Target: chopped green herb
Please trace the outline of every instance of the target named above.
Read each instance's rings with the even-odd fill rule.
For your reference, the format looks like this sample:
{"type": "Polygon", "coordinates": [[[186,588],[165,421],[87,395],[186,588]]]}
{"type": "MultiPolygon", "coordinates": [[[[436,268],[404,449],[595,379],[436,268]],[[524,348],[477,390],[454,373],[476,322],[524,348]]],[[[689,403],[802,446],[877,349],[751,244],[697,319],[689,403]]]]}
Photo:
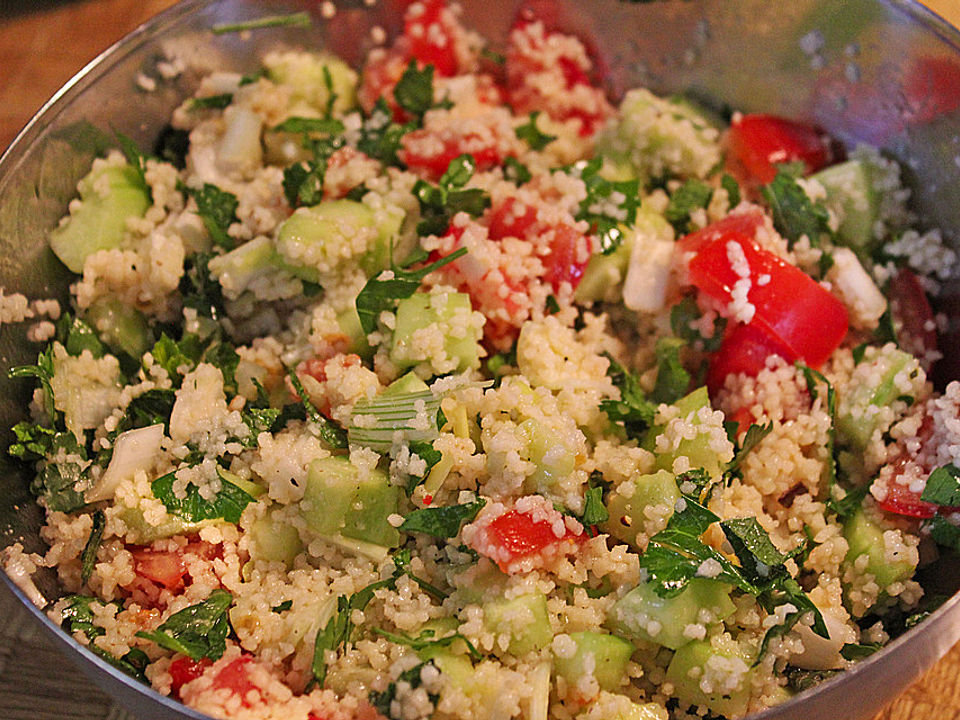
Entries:
{"type": "Polygon", "coordinates": [[[685,296],[682,300],[671,308],[670,319],[671,329],[676,336],[691,343],[701,343],[704,351],[709,353],[717,350],[721,344],[727,322],[726,318],[717,318],[714,322],[714,330],[711,338],[706,338],[697,330],[692,327],[693,323],[703,316],[694,296],[685,296]]]}
{"type": "Polygon", "coordinates": [[[475,502],[451,506],[415,509],[407,515],[399,529],[408,532],[419,532],[439,538],[451,538],[456,536],[465,522],[471,522],[487,501],[480,499],[475,502]]]}
{"type": "Polygon", "coordinates": [[[97,558],[97,552],[101,544],[105,525],[105,516],[102,510],[97,510],[92,515],[92,526],[90,534],[81,555],[81,578],[84,584],[88,581],[92,574],[97,558]]]}
{"type": "Polygon", "coordinates": [[[313,118],[294,116],[287,118],[282,122],[271,129],[275,132],[302,133],[319,133],[327,135],[335,135],[342,134],[345,129],[343,123],[338,120],[329,117],[321,118],[313,118]]]}
{"type": "Polygon", "coordinates": [[[739,476],[739,471],[747,455],[767,436],[773,431],[773,422],[762,425],[758,425],[752,422],[745,434],[742,442],[735,450],[734,457],[727,465],[725,472],[728,476],[739,476]]]}
{"type": "Polygon", "coordinates": [[[741,193],[739,185],[731,175],[724,173],[721,179],[721,187],[727,191],[729,200],[729,206],[731,209],[739,205],[741,198],[741,193]]]}
{"type": "Polygon", "coordinates": [[[434,92],[433,83],[434,69],[433,65],[427,65],[421,70],[417,68],[416,60],[411,59],[409,64],[394,89],[394,97],[398,105],[415,117],[420,118],[430,109],[434,106],[434,92]]]}
{"type": "Polygon", "coordinates": [[[370,279],[357,296],[356,305],[362,329],[367,334],[374,332],[380,313],[395,308],[398,301],[411,296],[419,287],[423,279],[430,273],[456,260],[467,252],[467,248],[461,248],[437,261],[417,270],[407,270],[394,265],[387,278],[382,274],[370,279]]]}
{"type": "Polygon", "coordinates": [[[247,21],[232,23],[222,23],[211,26],[211,32],[216,35],[275,27],[291,26],[296,27],[311,27],[312,21],[309,12],[298,12],[285,15],[269,15],[247,21]]]}
{"type": "Polygon", "coordinates": [[[226,648],[225,641],[230,629],[227,612],[233,602],[232,594],[220,589],[215,589],[206,600],[173,614],[153,632],[139,631],[136,636],[147,639],[166,649],[184,654],[197,661],[205,657],[216,661],[222,656],[226,648]]]}
{"type": "Polygon", "coordinates": [[[235,245],[235,241],[227,233],[230,225],[238,221],[236,213],[239,203],[237,197],[232,193],[222,190],[214,184],[206,183],[199,189],[184,187],[184,191],[195,200],[197,207],[197,212],[215,245],[231,250],[235,245]]]}
{"type": "Polygon", "coordinates": [[[612,422],[623,422],[628,435],[632,437],[640,437],[652,423],[656,414],[657,404],[647,399],[639,381],[639,377],[624,368],[612,358],[608,356],[610,363],[607,374],[620,391],[620,400],[605,399],[601,401],[600,407],[612,422]]]}
{"type": "Polygon", "coordinates": [[[508,156],[504,161],[503,165],[504,171],[504,177],[518,186],[522,185],[528,182],[532,179],[532,175],[529,169],[513,156],[508,156]]]}
{"type": "Polygon", "coordinates": [[[293,604],[292,600],[286,600],[275,606],[271,608],[271,611],[275,613],[282,613],[287,611],[291,609],[293,604]]]}
{"type": "Polygon", "coordinates": [[[189,131],[182,129],[174,128],[168,124],[161,132],[154,147],[154,154],[161,160],[169,163],[179,170],[184,170],[186,163],[186,157],[189,150],[189,131]]]}
{"type": "Polygon", "coordinates": [[[933,470],[929,476],[921,497],[922,500],[941,506],[954,507],[960,506],[960,468],[954,465],[944,465],[933,470]]]}
{"type": "Polygon", "coordinates": [[[706,208],[713,196],[713,188],[697,179],[689,179],[674,192],[664,213],[666,220],[671,223],[678,234],[682,235],[688,233],[691,213],[697,209],[706,208]]]}
{"type": "Polygon", "coordinates": [[[530,113],[528,122],[517,127],[515,131],[517,137],[527,143],[530,148],[535,151],[540,151],[544,149],[546,145],[557,139],[556,137],[542,132],[537,126],[537,119],[541,113],[537,111],[530,113]]]}
{"type": "Polygon", "coordinates": [[[169,513],[191,523],[214,519],[223,519],[231,523],[238,523],[244,508],[255,499],[245,491],[221,476],[221,489],[213,499],[206,499],[200,493],[200,488],[192,484],[188,485],[185,497],[178,497],[173,488],[177,473],[171,472],[153,481],[151,487],[154,496],[161,501],[169,513]]]}
{"type": "Polygon", "coordinates": [[[546,314],[551,315],[556,313],[560,311],[560,307],[558,302],[556,298],[553,294],[547,296],[545,303],[545,308],[546,314]]]}
{"type": "Polygon", "coordinates": [[[360,138],[357,143],[357,149],[369,156],[379,160],[385,164],[395,166],[400,164],[397,155],[403,136],[418,127],[417,123],[413,121],[403,124],[394,123],[392,112],[384,99],[380,97],[369,116],[364,120],[361,130],[360,138]]]}
{"type": "Polygon", "coordinates": [[[487,193],[479,188],[468,188],[464,187],[475,172],[476,166],[473,156],[465,154],[453,159],[436,186],[419,179],[413,187],[413,193],[418,200],[421,211],[421,220],[417,226],[417,231],[420,236],[439,235],[446,232],[452,218],[459,212],[466,212],[473,216],[479,216],[490,204],[490,199],[487,193]]]}
{"type": "Polygon", "coordinates": [[[850,661],[860,660],[871,655],[883,647],[880,643],[868,643],[862,644],[846,643],[841,648],[840,653],[843,658],[850,661]]]}
{"type": "Polygon", "coordinates": [[[587,489],[584,501],[584,509],[581,521],[587,527],[604,524],[609,518],[609,513],[603,501],[603,487],[599,486],[595,486],[587,489]]]}
{"type": "Polygon", "coordinates": [[[789,242],[791,246],[803,236],[807,236],[811,245],[817,247],[820,243],[820,234],[830,233],[828,212],[821,202],[813,203],[798,182],[798,177],[794,172],[781,166],[773,182],[761,188],[761,192],[770,207],[775,227],[789,242]]]}
{"type": "Polygon", "coordinates": [[[224,93],[209,96],[193,98],[188,103],[190,110],[223,109],[227,107],[232,103],[233,97],[233,93],[224,93]]]}
{"type": "Polygon", "coordinates": [[[587,221],[591,228],[590,232],[598,236],[603,254],[609,254],[623,243],[623,232],[620,227],[635,224],[637,211],[640,205],[639,180],[611,181],[599,175],[603,160],[598,157],[588,161],[582,161],[573,165],[569,171],[573,176],[582,179],[586,185],[587,195],[580,205],[575,219],[587,221]]]}
{"type": "Polygon", "coordinates": [[[423,460],[427,464],[424,472],[418,475],[411,475],[406,486],[407,495],[411,496],[415,488],[424,482],[432,469],[442,458],[442,453],[434,448],[431,443],[424,441],[414,441],[409,444],[409,448],[411,455],[415,455],[423,460]]]}
{"type": "Polygon", "coordinates": [[[134,170],[137,177],[137,184],[152,200],[152,191],[145,178],[146,166],[146,158],[137,145],[129,136],[114,130],[114,134],[122,151],[128,162],[134,170]]]}
{"type": "Polygon", "coordinates": [[[658,371],[655,385],[650,397],[653,402],[671,404],[685,395],[691,381],[690,373],[685,369],[680,359],[680,350],[687,342],[679,338],[666,337],[657,341],[655,351],[658,367],[658,371]]]}
{"type": "Polygon", "coordinates": [[[389,632],[380,628],[371,628],[373,632],[397,644],[409,647],[417,653],[428,652],[443,648],[449,648],[455,641],[461,641],[466,645],[468,653],[475,660],[481,659],[482,655],[472,643],[461,633],[457,632],[437,638],[434,629],[425,629],[415,638],[402,634],[389,632]]]}
{"type": "Polygon", "coordinates": [[[288,376],[306,412],[306,417],[319,428],[321,439],[331,447],[337,449],[347,448],[347,440],[346,433],[338,426],[319,412],[310,400],[299,378],[293,370],[288,370],[288,376]]]}

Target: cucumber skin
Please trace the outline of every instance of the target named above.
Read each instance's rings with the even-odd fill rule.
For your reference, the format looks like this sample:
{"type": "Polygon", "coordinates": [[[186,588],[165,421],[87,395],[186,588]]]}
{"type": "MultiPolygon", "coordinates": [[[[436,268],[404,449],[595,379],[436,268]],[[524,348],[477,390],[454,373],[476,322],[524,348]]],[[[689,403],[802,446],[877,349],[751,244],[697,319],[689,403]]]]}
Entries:
{"type": "Polygon", "coordinates": [[[626,672],[626,667],[634,650],[633,644],[615,635],[585,631],[568,634],[570,638],[576,643],[577,647],[572,657],[564,657],[554,656],[554,669],[557,675],[564,678],[569,684],[574,685],[587,671],[587,658],[592,654],[594,663],[593,675],[601,689],[610,691],[618,688],[626,672]]]}

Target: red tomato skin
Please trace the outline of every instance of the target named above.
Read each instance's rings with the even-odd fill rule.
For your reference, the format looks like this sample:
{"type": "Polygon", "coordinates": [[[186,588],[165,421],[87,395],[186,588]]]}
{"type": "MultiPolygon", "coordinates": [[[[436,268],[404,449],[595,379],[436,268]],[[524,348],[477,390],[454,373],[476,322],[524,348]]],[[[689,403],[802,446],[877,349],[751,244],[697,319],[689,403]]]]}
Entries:
{"type": "Polygon", "coordinates": [[[743,179],[763,184],[772,182],[776,174],[776,164],[800,161],[804,164],[806,174],[812,173],[830,163],[832,159],[828,139],[814,127],[776,116],[765,114],[747,114],[734,119],[729,132],[730,159],[733,164],[732,169],[741,170],[747,176],[743,179]]]}
{"type": "Polygon", "coordinates": [[[525,238],[537,219],[536,209],[512,197],[508,197],[503,203],[492,208],[489,214],[489,220],[488,237],[493,240],[500,240],[507,237],[525,238]]]}
{"type": "Polygon", "coordinates": [[[246,697],[250,691],[259,689],[250,681],[247,671],[246,665],[253,660],[250,655],[243,655],[224,666],[217,674],[213,682],[214,687],[228,689],[241,697],[244,706],[249,707],[249,702],[246,697]]]}
{"type": "Polygon", "coordinates": [[[574,534],[568,528],[563,537],[557,537],[548,521],[532,521],[529,515],[515,510],[509,510],[491,521],[485,530],[492,544],[505,553],[510,558],[497,560],[498,567],[503,571],[508,573],[514,562],[540,553],[551,546],[570,541],[578,543],[586,536],[574,534]]]}
{"type": "Polygon", "coordinates": [[[896,514],[921,519],[928,519],[934,516],[938,510],[938,506],[921,499],[919,494],[914,493],[906,486],[896,482],[889,482],[887,495],[883,501],[878,501],[878,506],[885,511],[896,514]]]}
{"type": "Polygon", "coordinates": [[[545,267],[544,279],[551,284],[555,292],[559,292],[564,282],[569,283],[572,289],[576,289],[583,275],[589,256],[582,260],[578,259],[577,247],[578,241],[582,238],[581,234],[568,225],[559,225],[554,228],[554,235],[550,245],[550,253],[542,259],[545,267]]]}
{"type": "Polygon", "coordinates": [[[825,362],[846,336],[849,324],[847,311],[843,303],[799,269],[760,247],[745,230],[756,220],[733,215],[679,241],[681,252],[695,252],[688,265],[689,280],[704,293],[722,303],[730,302],[734,285],[739,279],[728,256],[728,242],[739,244],[750,266],[752,285],[746,297],[755,308],[755,314],[750,323],[765,332],[776,344],[789,349],[792,359],[801,358],[810,366],[818,368],[825,362]],[[764,275],[770,275],[769,281],[762,286],[757,280],[764,275]]]}
{"type": "Polygon", "coordinates": [[[180,689],[189,682],[196,679],[202,675],[205,669],[211,665],[212,661],[208,658],[201,658],[198,662],[187,656],[181,656],[170,663],[169,670],[171,677],[171,692],[175,697],[179,698],[180,689]]]}
{"type": "Polygon", "coordinates": [[[422,66],[433,65],[438,76],[448,77],[455,75],[457,71],[457,59],[454,47],[454,39],[449,30],[442,21],[442,15],[447,5],[446,0],[420,0],[416,14],[412,10],[412,4],[408,7],[404,20],[404,36],[409,42],[410,53],[422,66]]]}
{"type": "Polygon", "coordinates": [[[136,574],[162,586],[171,591],[177,591],[184,586],[183,578],[187,571],[181,553],[169,551],[156,551],[143,548],[131,550],[134,560],[136,574]]]}
{"type": "MultiPolygon", "coordinates": [[[[791,349],[778,341],[772,336],[753,324],[738,324],[726,335],[720,347],[711,358],[706,381],[709,392],[713,395],[723,386],[725,378],[730,374],[741,373],[755,377],[765,366],[767,356],[777,355],[792,363],[796,358],[791,349]]],[[[744,422],[738,416],[737,421],[744,422]]]]}
{"type": "MultiPolygon", "coordinates": [[[[432,155],[417,153],[416,148],[422,139],[433,135],[429,130],[421,129],[406,134],[401,142],[403,146],[398,153],[399,159],[405,163],[410,171],[433,180],[439,179],[446,171],[452,161],[464,153],[463,145],[476,136],[445,138],[442,142],[442,151],[432,155]]],[[[471,147],[470,153],[478,171],[486,171],[501,164],[503,159],[497,147],[488,145],[480,148],[471,147]]]]}

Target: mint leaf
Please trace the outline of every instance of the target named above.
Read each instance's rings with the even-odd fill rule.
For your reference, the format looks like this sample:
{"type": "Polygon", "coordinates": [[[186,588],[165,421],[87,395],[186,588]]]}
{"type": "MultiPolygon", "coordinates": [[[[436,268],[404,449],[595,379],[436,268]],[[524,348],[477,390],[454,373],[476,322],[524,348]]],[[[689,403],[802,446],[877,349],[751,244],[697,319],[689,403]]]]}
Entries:
{"type": "Polygon", "coordinates": [[[683,235],[689,232],[690,217],[692,212],[697,209],[706,208],[713,196],[713,188],[697,179],[689,179],[671,195],[669,203],[664,213],[664,217],[674,228],[679,235],[683,235]]]}
{"type": "Polygon", "coordinates": [[[81,555],[81,578],[84,584],[88,581],[92,574],[97,557],[97,552],[101,544],[105,525],[105,516],[102,510],[96,510],[92,516],[92,526],[90,534],[81,555]]]}
{"type": "Polygon", "coordinates": [[[466,212],[475,217],[481,215],[490,204],[490,199],[487,193],[479,188],[463,188],[477,169],[474,159],[470,154],[464,154],[452,159],[436,186],[419,179],[413,187],[413,193],[420,205],[421,219],[417,226],[417,233],[422,236],[442,234],[446,231],[453,216],[460,212],[466,212]]]}
{"type": "Polygon", "coordinates": [[[201,496],[198,486],[191,484],[187,486],[185,498],[177,497],[173,490],[173,485],[176,478],[175,472],[171,472],[153,481],[151,487],[154,496],[161,501],[169,513],[191,523],[214,519],[222,519],[235,524],[239,522],[241,514],[247,505],[255,499],[248,493],[221,476],[221,489],[213,499],[207,499],[201,496]]]}
{"type": "Polygon", "coordinates": [[[433,657],[437,650],[448,648],[458,640],[464,642],[471,657],[475,660],[481,659],[482,655],[472,643],[462,634],[458,631],[442,637],[436,637],[436,631],[432,629],[424,629],[417,637],[411,637],[404,634],[392,633],[380,628],[371,628],[373,632],[397,644],[409,647],[423,657],[433,657]]]}
{"type": "Polygon", "coordinates": [[[639,377],[624,368],[608,355],[610,364],[607,373],[621,393],[620,400],[605,399],[601,401],[600,407],[612,422],[622,422],[629,437],[639,438],[653,422],[657,408],[657,404],[648,400],[640,384],[639,377]]]}
{"type": "Polygon", "coordinates": [[[238,222],[236,211],[239,205],[237,197],[232,193],[225,191],[210,183],[206,183],[199,189],[183,186],[184,192],[194,199],[197,205],[197,212],[215,245],[229,250],[235,247],[235,240],[228,235],[227,231],[231,224],[238,222]]]}
{"type": "Polygon", "coordinates": [[[423,70],[419,70],[415,59],[411,59],[409,64],[394,88],[394,98],[398,105],[415,117],[420,118],[434,105],[434,93],[433,86],[434,66],[426,65],[423,70]]]}
{"type": "Polygon", "coordinates": [[[451,506],[422,508],[413,510],[405,519],[399,530],[409,532],[419,532],[439,538],[451,538],[456,536],[465,522],[471,522],[486,503],[482,498],[474,502],[451,506]]]}
{"type": "Polygon", "coordinates": [[[302,133],[320,133],[330,135],[342,134],[345,130],[343,123],[338,120],[329,117],[321,118],[312,118],[296,116],[292,116],[287,118],[282,122],[271,129],[275,132],[302,133]]]}
{"type": "Polygon", "coordinates": [[[537,111],[530,113],[528,122],[516,128],[515,131],[517,137],[527,143],[530,148],[535,151],[539,151],[543,150],[545,146],[557,138],[554,136],[541,132],[537,126],[537,119],[541,113],[537,111]]]}
{"type": "Polygon", "coordinates": [[[193,98],[188,102],[189,110],[223,109],[227,107],[232,103],[233,97],[233,93],[225,93],[208,96],[193,98]]]}
{"type": "Polygon", "coordinates": [[[680,350],[687,343],[683,339],[667,337],[657,341],[655,348],[655,353],[658,365],[658,371],[655,385],[650,397],[653,402],[671,404],[685,395],[691,381],[690,373],[686,370],[680,360],[680,350]]]}
{"type": "Polygon", "coordinates": [[[955,507],[960,506],[960,468],[954,465],[944,465],[933,470],[930,474],[921,497],[922,500],[946,507],[955,507]]]}
{"type": "Polygon", "coordinates": [[[768,185],[762,187],[761,192],[770,208],[776,230],[786,238],[791,246],[803,236],[808,236],[811,245],[815,247],[820,244],[820,234],[830,233],[828,212],[821,202],[813,203],[796,180],[797,176],[792,171],[781,168],[777,173],[775,179],[768,185]]]}
{"type": "Polygon", "coordinates": [[[222,656],[225,650],[225,640],[230,630],[227,612],[233,602],[232,594],[217,588],[202,602],[184,609],[172,615],[153,632],[140,631],[135,635],[149,640],[166,649],[184,654],[197,661],[205,657],[216,660],[222,656]]]}

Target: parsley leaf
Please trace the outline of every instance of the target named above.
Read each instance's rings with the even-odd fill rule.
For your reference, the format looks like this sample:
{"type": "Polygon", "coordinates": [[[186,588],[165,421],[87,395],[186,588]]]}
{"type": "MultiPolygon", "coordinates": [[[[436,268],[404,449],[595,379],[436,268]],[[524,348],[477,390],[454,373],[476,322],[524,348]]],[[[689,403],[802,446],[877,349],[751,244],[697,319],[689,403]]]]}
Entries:
{"type": "Polygon", "coordinates": [[[54,374],[53,357],[53,346],[52,344],[39,354],[36,365],[16,366],[9,370],[8,378],[34,378],[39,382],[44,395],[44,404],[51,426],[56,423],[58,413],[55,407],[54,396],[51,383],[54,374]]]}
{"type": "Polygon", "coordinates": [[[442,637],[436,637],[436,631],[432,629],[425,629],[415,638],[402,634],[389,632],[380,628],[371,628],[373,632],[397,644],[407,646],[422,656],[425,652],[428,657],[433,657],[434,652],[439,649],[448,648],[455,642],[459,640],[465,643],[468,652],[475,661],[483,657],[477,649],[463,634],[458,631],[442,637]]]}
{"type": "Polygon", "coordinates": [[[539,151],[543,150],[545,146],[556,139],[557,137],[541,132],[537,126],[537,119],[541,113],[537,111],[530,113],[528,122],[516,128],[515,131],[517,137],[527,143],[530,148],[535,151],[539,151]]]}
{"type": "Polygon", "coordinates": [[[655,348],[655,353],[658,365],[658,371],[655,385],[650,397],[653,402],[671,404],[685,395],[691,380],[690,373],[685,369],[680,360],[680,350],[686,343],[683,339],[667,337],[657,341],[655,348]]]}
{"type": "Polygon", "coordinates": [[[581,521],[586,526],[600,525],[606,522],[609,518],[609,512],[603,502],[603,487],[598,485],[587,489],[584,501],[584,509],[581,521]]]}
{"type": "Polygon", "coordinates": [[[713,196],[713,188],[697,179],[689,179],[674,192],[664,213],[664,217],[674,228],[678,234],[682,235],[689,232],[690,215],[694,210],[707,207],[713,196]]]}
{"type": "Polygon", "coordinates": [[[148,197],[152,199],[152,191],[145,178],[146,166],[146,158],[137,145],[129,136],[114,130],[114,134],[122,151],[135,173],[138,187],[146,193],[148,197]]]}
{"type": "Polygon", "coordinates": [[[319,412],[310,400],[299,378],[293,370],[288,370],[288,376],[306,412],[306,417],[319,428],[321,439],[332,448],[338,449],[347,448],[347,437],[345,431],[319,412]]]}
{"type": "Polygon", "coordinates": [[[434,448],[431,443],[424,441],[414,441],[409,444],[410,453],[422,459],[426,464],[426,469],[421,475],[411,475],[406,486],[406,491],[408,496],[412,495],[415,488],[424,482],[434,466],[439,462],[442,457],[442,453],[434,448]]]}
{"type": "Polygon", "coordinates": [[[702,343],[703,350],[708,353],[716,351],[721,344],[727,322],[726,318],[717,317],[714,321],[714,332],[710,338],[706,338],[697,330],[690,325],[703,316],[693,296],[685,296],[682,300],[671,308],[670,319],[671,328],[674,335],[691,343],[702,343]]]}
{"type": "Polygon", "coordinates": [[[451,506],[422,508],[413,510],[405,519],[398,529],[407,532],[419,532],[439,538],[451,538],[456,536],[465,522],[471,522],[486,503],[482,498],[474,502],[451,506]]]}
{"type": "Polygon", "coordinates": [[[924,523],[924,528],[928,530],[932,539],[939,545],[952,548],[960,553],[960,528],[954,525],[941,515],[937,514],[924,523]]]}
{"type": "Polygon", "coordinates": [[[518,186],[522,185],[528,182],[532,179],[532,174],[529,169],[513,156],[509,156],[504,159],[503,166],[504,177],[518,186]]]}
{"type": "Polygon", "coordinates": [[[291,609],[294,601],[288,599],[275,606],[271,607],[271,611],[278,614],[285,612],[291,609]]]}
{"type": "Polygon", "coordinates": [[[761,188],[761,192],[770,208],[776,230],[786,238],[791,246],[803,236],[808,236],[811,246],[819,246],[821,233],[830,233],[828,212],[821,202],[813,203],[798,182],[797,176],[790,170],[781,168],[771,183],[761,188]]]}
{"type": "Polygon", "coordinates": [[[106,633],[104,629],[93,624],[94,615],[90,606],[92,602],[100,602],[96,598],[77,595],[66,596],[67,605],[62,612],[62,626],[71,633],[82,632],[88,639],[87,649],[116,668],[139,681],[149,685],[144,671],[150,660],[143,651],[135,648],[119,658],[104,650],[94,643],[93,639],[106,633]]]}
{"type": "Polygon", "coordinates": [[[862,659],[871,655],[883,647],[881,643],[869,643],[863,644],[847,643],[842,646],[840,653],[844,659],[851,661],[862,659]]]}
{"type": "Polygon", "coordinates": [[[737,206],[741,201],[741,191],[739,186],[735,179],[731,175],[724,173],[721,179],[721,187],[727,191],[729,200],[729,206],[731,209],[737,206]]]}
{"type": "Polygon", "coordinates": [[[208,96],[192,98],[188,105],[190,110],[223,109],[230,105],[233,99],[233,93],[222,93],[208,96]]]}
{"type": "Polygon", "coordinates": [[[183,277],[180,281],[179,288],[184,306],[196,310],[201,317],[209,318],[217,321],[226,316],[223,306],[222,286],[210,275],[208,264],[213,255],[209,253],[198,253],[188,258],[183,277]]]}
{"type": "Polygon", "coordinates": [[[582,161],[575,164],[570,168],[570,172],[574,177],[578,177],[585,183],[587,195],[580,205],[576,216],[576,220],[586,220],[591,228],[590,232],[598,236],[601,250],[605,254],[610,254],[623,243],[623,233],[619,226],[634,224],[640,203],[638,179],[623,181],[610,181],[599,174],[602,164],[602,159],[598,157],[588,161],[582,161]]]}
{"type": "Polygon", "coordinates": [[[624,368],[608,355],[610,363],[607,374],[620,391],[621,396],[620,400],[605,399],[601,401],[600,408],[612,422],[623,422],[625,428],[629,437],[640,437],[653,422],[657,408],[657,404],[648,400],[640,384],[639,377],[624,368]]]}
{"type": "Polygon", "coordinates": [[[960,506],[960,468],[954,465],[944,465],[933,470],[929,476],[921,497],[922,500],[941,506],[952,507],[960,506]]]}
{"type": "Polygon", "coordinates": [[[417,123],[412,121],[404,124],[395,123],[392,119],[392,112],[384,99],[380,98],[369,115],[364,121],[361,129],[360,138],[357,143],[357,149],[367,155],[388,165],[400,165],[397,155],[400,146],[402,137],[407,133],[417,128],[417,123]]]}
{"type": "Polygon", "coordinates": [[[830,420],[830,425],[826,448],[828,452],[828,458],[823,470],[823,478],[826,486],[832,496],[832,487],[836,484],[837,468],[835,456],[836,416],[836,392],[832,385],[823,374],[798,361],[797,365],[803,372],[811,400],[816,400],[819,396],[818,383],[824,384],[826,391],[826,407],[830,420]]]}
{"type": "Polygon", "coordinates": [[[471,155],[465,154],[452,159],[436,186],[419,179],[413,187],[413,193],[420,205],[421,219],[417,226],[417,233],[422,236],[442,234],[446,231],[453,216],[460,212],[466,212],[473,216],[479,216],[490,204],[490,199],[487,193],[479,188],[464,188],[476,169],[475,160],[471,155]]]}
{"type": "MultiPolygon", "coordinates": [[[[391,712],[391,706],[396,696],[397,686],[399,682],[407,683],[412,688],[418,688],[422,685],[421,677],[422,669],[428,665],[436,667],[430,660],[419,664],[399,674],[396,681],[390,683],[383,692],[370,692],[369,701],[383,717],[396,720],[391,712]]],[[[428,698],[434,705],[439,697],[428,693],[428,698]]]]}
{"type": "Polygon", "coordinates": [[[173,486],[176,476],[176,472],[171,472],[153,481],[151,487],[154,496],[161,501],[170,514],[192,523],[221,518],[231,523],[238,523],[244,508],[255,499],[241,488],[220,476],[221,489],[213,499],[207,499],[201,496],[199,487],[192,484],[187,486],[185,497],[181,498],[174,493],[173,486]]]}
{"type": "Polygon", "coordinates": [[[227,231],[231,224],[238,222],[236,211],[239,205],[237,197],[232,193],[225,191],[210,183],[204,183],[203,187],[199,189],[184,186],[183,190],[194,199],[197,205],[197,212],[215,245],[231,250],[235,245],[234,239],[229,236],[227,231]]]}
{"type": "Polygon", "coordinates": [[[216,660],[222,656],[225,650],[225,640],[230,630],[227,612],[233,601],[232,595],[221,589],[215,589],[206,600],[173,614],[153,632],[139,631],[136,636],[147,639],[166,649],[184,654],[197,661],[205,657],[216,660]]]}
{"type": "Polygon", "coordinates": [[[30,490],[36,496],[44,499],[48,508],[55,511],[70,513],[82,508],[86,504],[82,491],[78,487],[85,488],[89,482],[86,450],[71,432],[61,432],[22,421],[12,428],[17,440],[8,449],[8,453],[26,462],[44,460],[43,466],[30,484],[30,490]]]}
{"type": "Polygon", "coordinates": [[[275,132],[302,133],[320,133],[328,135],[335,135],[342,134],[345,130],[343,123],[340,121],[329,117],[321,118],[314,118],[295,116],[291,116],[271,129],[275,132]]]}
{"type": "Polygon", "coordinates": [[[773,422],[762,425],[751,423],[744,436],[743,442],[735,450],[734,457],[727,465],[725,472],[729,477],[738,476],[740,468],[747,455],[768,435],[773,431],[773,422]]]}
{"type": "Polygon", "coordinates": [[[81,568],[82,566],[81,578],[84,584],[88,581],[92,574],[97,557],[97,552],[100,546],[102,540],[105,524],[105,514],[100,510],[96,510],[92,516],[92,526],[90,534],[81,555],[81,568]]]}
{"type": "Polygon", "coordinates": [[[427,65],[421,70],[417,68],[416,59],[412,59],[394,89],[394,98],[399,106],[417,118],[421,118],[430,109],[434,106],[434,94],[433,83],[434,69],[433,65],[427,65]]]}
{"type": "Polygon", "coordinates": [[[381,312],[393,309],[398,301],[411,296],[419,287],[424,277],[434,271],[456,260],[467,252],[467,248],[460,248],[452,253],[422,268],[415,270],[406,270],[395,265],[391,271],[392,277],[382,279],[383,273],[370,279],[357,296],[356,307],[362,329],[367,334],[373,332],[381,312]]]}

